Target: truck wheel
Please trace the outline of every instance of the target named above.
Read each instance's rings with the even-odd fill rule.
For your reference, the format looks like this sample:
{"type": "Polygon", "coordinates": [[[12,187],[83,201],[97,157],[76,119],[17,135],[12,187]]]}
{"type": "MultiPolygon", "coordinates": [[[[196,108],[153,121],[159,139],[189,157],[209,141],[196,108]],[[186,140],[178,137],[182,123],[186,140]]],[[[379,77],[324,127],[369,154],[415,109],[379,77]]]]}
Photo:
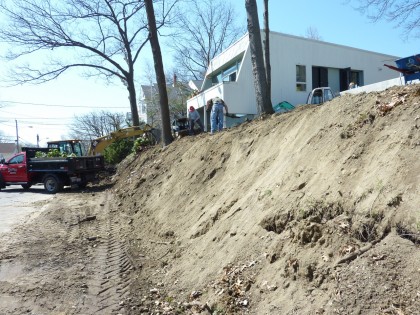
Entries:
{"type": "Polygon", "coordinates": [[[81,182],[83,183],[78,183],[77,185],[79,189],[85,189],[87,186],[87,182],[81,182]]]}
{"type": "Polygon", "coordinates": [[[21,185],[23,189],[27,190],[31,188],[30,187],[33,185],[29,184],[23,184],[21,185]]]}
{"type": "Polygon", "coordinates": [[[4,183],[2,175],[0,173],[0,190],[3,188],[7,187],[6,186],[4,183]]]}
{"type": "Polygon", "coordinates": [[[57,176],[53,175],[49,175],[45,177],[44,182],[44,189],[45,189],[47,193],[54,194],[61,190],[63,187],[63,185],[61,181],[57,176]]]}

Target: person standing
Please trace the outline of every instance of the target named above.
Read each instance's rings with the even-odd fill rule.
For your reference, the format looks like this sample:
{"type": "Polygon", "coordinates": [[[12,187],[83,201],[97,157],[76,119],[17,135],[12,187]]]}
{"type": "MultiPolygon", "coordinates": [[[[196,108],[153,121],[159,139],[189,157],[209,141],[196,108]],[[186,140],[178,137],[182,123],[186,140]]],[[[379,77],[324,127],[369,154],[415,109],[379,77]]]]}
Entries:
{"type": "Polygon", "coordinates": [[[223,123],[224,119],[223,115],[223,111],[224,107],[227,115],[228,113],[228,108],[224,101],[220,98],[219,97],[215,97],[212,101],[213,102],[210,119],[211,119],[211,134],[213,134],[217,131],[222,131],[223,129],[223,123]]]}
{"type": "Polygon", "coordinates": [[[204,131],[204,127],[201,121],[199,113],[197,112],[193,106],[190,106],[189,110],[187,115],[189,120],[189,131],[190,135],[193,135],[194,133],[194,126],[196,122],[199,125],[201,133],[202,132],[204,131]]]}

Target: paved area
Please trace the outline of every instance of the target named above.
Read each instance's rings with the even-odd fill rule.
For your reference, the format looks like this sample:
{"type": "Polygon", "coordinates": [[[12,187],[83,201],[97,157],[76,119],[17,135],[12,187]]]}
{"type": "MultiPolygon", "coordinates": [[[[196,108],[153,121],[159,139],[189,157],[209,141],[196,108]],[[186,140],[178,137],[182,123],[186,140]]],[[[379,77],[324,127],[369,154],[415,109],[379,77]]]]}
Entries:
{"type": "Polygon", "coordinates": [[[43,186],[39,185],[31,187],[30,191],[25,191],[18,186],[11,186],[4,189],[0,190],[0,233],[4,233],[9,231],[15,225],[23,222],[29,215],[34,214],[42,210],[42,203],[38,202],[49,200],[55,196],[44,193],[43,186]]]}

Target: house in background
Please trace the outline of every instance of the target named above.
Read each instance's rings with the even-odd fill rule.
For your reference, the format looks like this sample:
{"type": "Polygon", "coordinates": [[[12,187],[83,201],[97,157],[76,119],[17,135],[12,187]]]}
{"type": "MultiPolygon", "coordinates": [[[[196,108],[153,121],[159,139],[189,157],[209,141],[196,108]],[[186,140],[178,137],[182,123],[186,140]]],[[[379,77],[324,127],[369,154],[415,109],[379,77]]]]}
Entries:
{"type": "MultiPolygon", "coordinates": [[[[281,33],[270,32],[270,57],[272,80],[271,89],[273,106],[281,102],[286,101],[296,106],[304,104],[310,91],[315,88],[329,86],[336,94],[348,89],[350,82],[354,82],[357,86],[361,86],[395,78],[398,76],[395,72],[383,66],[385,62],[390,62],[399,58],[397,57],[336,44],[289,35],[281,33]]],[[[208,126],[209,118],[205,113],[204,109],[206,101],[217,96],[222,98],[228,106],[231,113],[242,114],[246,117],[252,117],[257,114],[255,93],[248,33],[214,59],[210,63],[204,80],[198,95],[188,100],[187,107],[194,106],[204,118],[205,125],[208,126]]],[[[225,125],[230,126],[239,120],[236,119],[226,118],[225,125]]]]}
{"type": "Polygon", "coordinates": [[[7,160],[11,157],[16,153],[17,153],[16,143],[0,143],[0,161],[3,157],[6,161],[7,160]]]}
{"type": "MultiPolygon", "coordinates": [[[[151,85],[141,85],[139,104],[139,116],[140,120],[156,128],[160,128],[161,122],[160,108],[158,88],[157,84],[153,84],[151,85]]],[[[194,86],[177,81],[176,75],[174,75],[172,84],[167,84],[167,89],[170,113],[172,119],[186,116],[187,112],[186,102],[188,98],[194,90],[194,86]]]]}

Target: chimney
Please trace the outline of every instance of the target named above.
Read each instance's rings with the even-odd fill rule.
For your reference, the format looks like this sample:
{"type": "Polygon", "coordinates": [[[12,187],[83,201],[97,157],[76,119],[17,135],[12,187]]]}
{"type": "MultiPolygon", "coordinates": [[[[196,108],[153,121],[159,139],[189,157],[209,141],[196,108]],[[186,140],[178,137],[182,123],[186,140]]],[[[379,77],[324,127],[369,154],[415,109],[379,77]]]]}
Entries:
{"type": "Polygon", "coordinates": [[[177,82],[177,76],[174,72],[173,79],[173,87],[175,87],[177,82]]]}

